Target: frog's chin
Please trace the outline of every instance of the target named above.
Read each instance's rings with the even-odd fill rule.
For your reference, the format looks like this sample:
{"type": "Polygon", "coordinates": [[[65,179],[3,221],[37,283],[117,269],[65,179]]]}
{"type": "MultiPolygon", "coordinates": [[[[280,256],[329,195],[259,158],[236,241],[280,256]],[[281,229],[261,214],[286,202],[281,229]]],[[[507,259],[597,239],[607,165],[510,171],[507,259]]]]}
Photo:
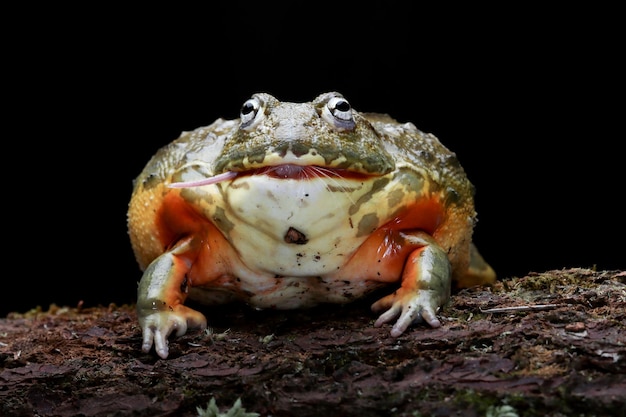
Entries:
{"type": "Polygon", "coordinates": [[[317,178],[360,178],[368,177],[368,175],[344,169],[324,167],[315,165],[307,165],[283,164],[282,165],[268,166],[241,172],[230,171],[207,178],[191,181],[178,182],[169,184],[169,188],[187,188],[215,184],[225,181],[232,180],[239,176],[252,175],[266,175],[273,178],[305,180],[317,178]]]}

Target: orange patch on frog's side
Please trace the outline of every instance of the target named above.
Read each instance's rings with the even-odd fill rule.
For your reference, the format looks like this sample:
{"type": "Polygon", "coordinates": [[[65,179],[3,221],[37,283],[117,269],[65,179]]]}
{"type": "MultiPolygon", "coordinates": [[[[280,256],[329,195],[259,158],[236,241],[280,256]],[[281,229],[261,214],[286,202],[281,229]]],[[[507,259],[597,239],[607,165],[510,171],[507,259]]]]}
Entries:
{"type": "Polygon", "coordinates": [[[445,220],[446,207],[435,197],[418,202],[400,213],[394,218],[373,232],[357,250],[342,270],[347,279],[360,279],[364,278],[387,282],[399,281],[409,254],[423,245],[415,241],[410,241],[400,233],[405,231],[408,235],[412,231],[421,230],[432,236],[445,220]]]}
{"type": "Polygon", "coordinates": [[[188,236],[193,236],[197,238],[196,245],[191,245],[189,250],[185,255],[192,265],[188,273],[191,286],[197,286],[208,285],[212,287],[225,286],[234,279],[231,275],[231,260],[238,258],[236,252],[218,228],[201,214],[196,211],[193,207],[176,192],[169,192],[165,197],[157,215],[157,225],[161,242],[166,249],[188,236]]]}
{"type": "Polygon", "coordinates": [[[407,208],[394,218],[381,227],[381,229],[402,230],[406,230],[417,229],[422,230],[432,236],[443,222],[445,218],[446,208],[438,199],[434,198],[423,199],[407,208]]]}
{"type": "Polygon", "coordinates": [[[179,192],[174,192],[170,191],[165,196],[156,216],[156,226],[159,232],[158,235],[163,246],[167,248],[184,237],[201,233],[206,230],[209,224],[208,220],[194,209],[190,204],[181,197],[179,192]]]}

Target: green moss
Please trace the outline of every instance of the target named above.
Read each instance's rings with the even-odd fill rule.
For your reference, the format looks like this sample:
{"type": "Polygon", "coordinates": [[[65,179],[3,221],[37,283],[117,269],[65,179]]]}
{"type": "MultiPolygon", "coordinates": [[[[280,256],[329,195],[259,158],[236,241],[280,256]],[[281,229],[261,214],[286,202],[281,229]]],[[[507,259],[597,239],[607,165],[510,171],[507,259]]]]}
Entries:
{"type": "Polygon", "coordinates": [[[242,399],[238,398],[231,408],[226,412],[222,414],[216,404],[215,398],[212,398],[205,409],[201,407],[195,407],[199,417],[258,417],[260,414],[252,412],[246,412],[245,408],[242,407],[241,400],[242,399]]]}

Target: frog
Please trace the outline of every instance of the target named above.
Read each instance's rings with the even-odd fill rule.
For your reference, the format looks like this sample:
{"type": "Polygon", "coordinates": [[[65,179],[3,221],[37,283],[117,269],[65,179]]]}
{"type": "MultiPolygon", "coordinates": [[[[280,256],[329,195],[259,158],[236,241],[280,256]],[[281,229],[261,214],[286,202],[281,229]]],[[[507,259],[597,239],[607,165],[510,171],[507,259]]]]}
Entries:
{"type": "Polygon", "coordinates": [[[411,122],[399,122],[385,112],[358,112],[341,93],[330,90],[307,102],[281,101],[265,91],[252,95],[243,102],[238,119],[219,118],[209,125],[182,132],[178,138],[157,150],[134,181],[127,213],[127,226],[133,252],[142,274],[137,287],[136,313],[142,334],[141,350],[148,354],[153,349],[162,360],[168,358],[170,341],[192,329],[207,329],[207,316],[186,304],[217,306],[237,302],[258,310],[270,309],[281,310],[302,309],[321,305],[346,304],[383,291],[371,305],[375,327],[390,326],[389,335],[396,339],[421,323],[428,329],[443,326],[438,316],[456,288],[490,285],[497,279],[494,269],[485,261],[472,240],[477,217],[474,199],[475,191],[455,153],[446,148],[435,135],[421,131],[411,122]]]}

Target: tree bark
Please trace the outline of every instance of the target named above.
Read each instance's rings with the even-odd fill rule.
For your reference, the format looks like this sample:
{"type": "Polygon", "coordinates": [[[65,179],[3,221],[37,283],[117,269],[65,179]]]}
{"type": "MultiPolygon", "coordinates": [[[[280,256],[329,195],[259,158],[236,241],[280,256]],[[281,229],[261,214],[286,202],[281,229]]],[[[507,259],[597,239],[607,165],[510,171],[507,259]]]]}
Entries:
{"type": "Polygon", "coordinates": [[[170,357],[165,360],[140,352],[141,338],[133,305],[86,308],[50,306],[45,312],[40,308],[22,314],[13,313],[0,321],[0,416],[196,416],[196,407],[206,407],[212,397],[224,412],[240,398],[244,410],[264,416],[453,416],[626,416],[626,272],[567,268],[500,280],[492,286],[457,291],[439,314],[443,327],[434,329],[418,323],[397,339],[389,336],[390,326],[373,327],[376,316],[368,309],[375,297],[342,306],[325,305],[310,310],[258,311],[239,305],[210,308],[194,305],[207,315],[210,331],[191,331],[179,338],[170,338],[170,357]]]}

